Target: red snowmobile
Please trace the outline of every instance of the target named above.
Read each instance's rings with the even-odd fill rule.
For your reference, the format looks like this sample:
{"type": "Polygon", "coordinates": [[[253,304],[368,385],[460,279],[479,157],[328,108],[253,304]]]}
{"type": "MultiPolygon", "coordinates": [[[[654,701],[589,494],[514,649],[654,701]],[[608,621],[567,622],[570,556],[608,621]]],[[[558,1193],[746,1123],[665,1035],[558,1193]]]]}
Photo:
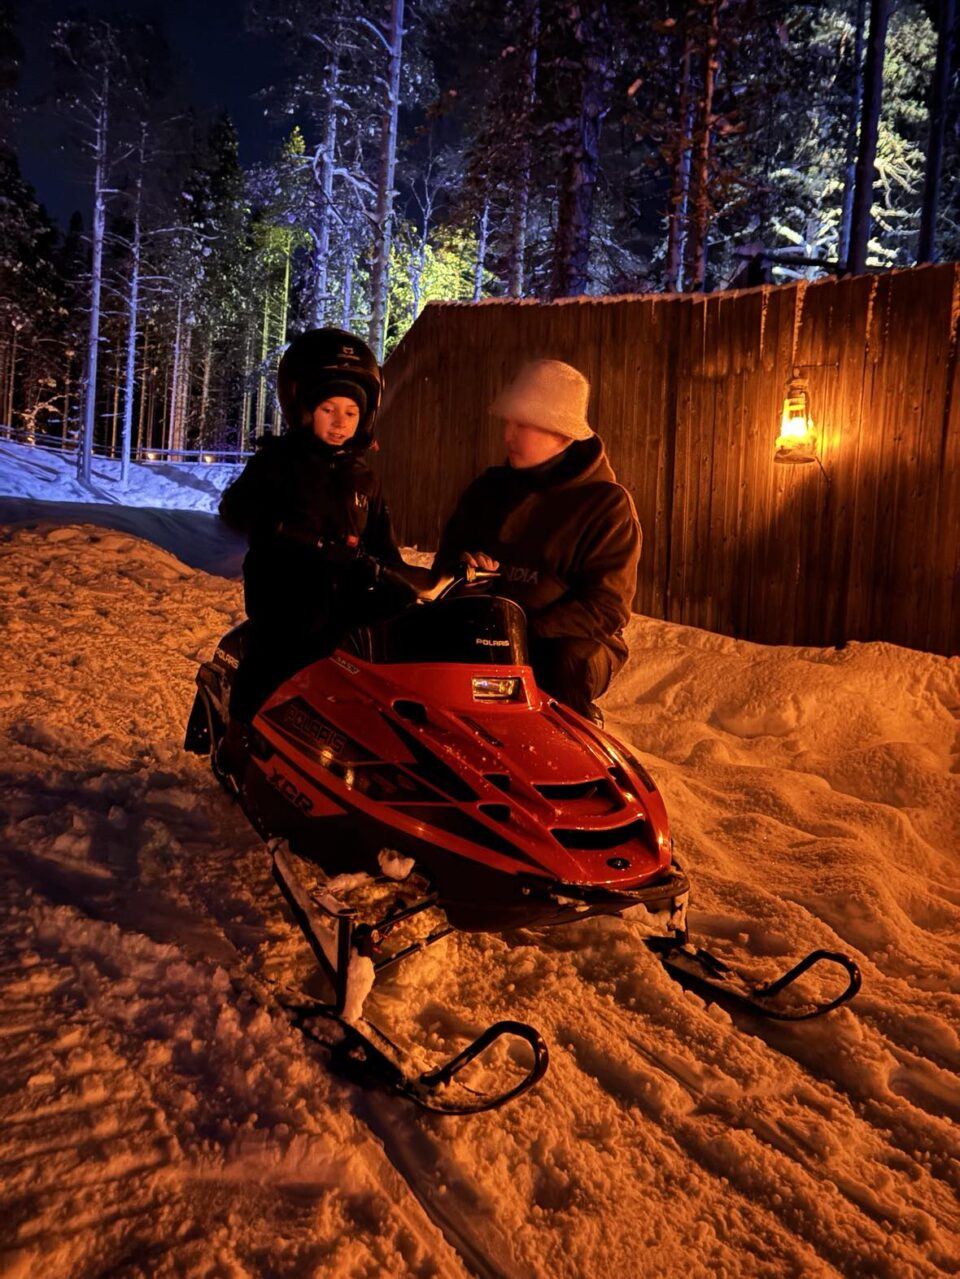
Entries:
{"type": "Polygon", "coordinates": [[[547,1049],[537,1030],[521,1022],[499,1022],[440,1070],[409,1078],[396,1047],[359,1012],[374,976],[453,931],[489,931],[557,925],[599,914],[641,918],[658,933],[643,939],[675,976],[760,1015],[793,1020],[821,1015],[849,1000],[860,987],[860,972],[846,955],[816,950],[775,982],[754,988],[715,956],[689,945],[685,923],[688,881],[674,858],[666,809],[653,780],[628,747],[538,689],[528,659],[524,613],[513,601],[486,593],[491,582],[442,582],[394,618],[353,632],[336,652],[291,676],[269,697],[254,719],[243,760],[227,774],[216,755],[227,722],[232,678],[243,654],[246,626],[230,631],[197,674],[198,690],[186,735],[186,749],[211,756],[214,770],[272,849],[276,879],[333,990],[333,1001],[285,1003],[300,1028],[335,1052],[341,1064],[410,1097],[424,1108],[457,1114],[493,1108],[534,1086],[547,1068],[547,1049]],[[470,1092],[456,1077],[497,1039],[512,1036],[527,1041],[533,1062],[520,1081],[495,1094],[470,1092]],[[327,877],[363,872],[386,889],[387,905],[376,918],[365,919],[337,897],[336,878],[309,892],[296,867],[311,862],[327,877]],[[840,965],[847,977],[846,989],[827,1002],[779,1007],[771,1001],[819,961],[840,965]],[[444,926],[397,950],[389,941],[404,924],[432,909],[447,917],[444,926]]]}

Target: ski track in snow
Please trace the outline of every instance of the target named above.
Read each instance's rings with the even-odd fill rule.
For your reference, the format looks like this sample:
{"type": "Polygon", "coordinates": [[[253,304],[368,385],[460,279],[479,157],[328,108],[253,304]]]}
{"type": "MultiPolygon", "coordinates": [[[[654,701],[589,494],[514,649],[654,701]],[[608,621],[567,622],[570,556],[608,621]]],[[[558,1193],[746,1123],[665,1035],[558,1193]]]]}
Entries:
{"type": "MultiPolygon", "coordinates": [[[[843,651],[772,649],[636,617],[630,626],[631,662],[605,701],[609,728],[634,744],[664,793],[679,853],[694,882],[693,932],[713,951],[767,980],[814,946],[849,950],[863,967],[864,989],[852,1004],[819,1021],[789,1026],[730,1014],[673,983],[624,920],[593,920],[550,932],[452,937],[391,974],[367,1004],[370,1017],[425,1062],[445,1057],[501,1015],[532,1021],[549,1041],[552,1067],[537,1090],[499,1112],[468,1118],[438,1118],[331,1076],[323,1055],[232,978],[239,955],[264,972],[306,980],[311,956],[280,904],[263,847],[201,762],[180,749],[197,663],[242,612],[239,583],[205,575],[129,533],[38,524],[0,540],[0,710],[6,747],[0,777],[0,1029],[6,1065],[0,1080],[1,1275],[460,1275],[605,1279],[610,1273],[709,1276],[937,1276],[960,1271],[960,926],[960,662],[878,644],[853,644],[843,651]]],[[[826,993],[835,977],[814,971],[804,981],[826,993]]]]}

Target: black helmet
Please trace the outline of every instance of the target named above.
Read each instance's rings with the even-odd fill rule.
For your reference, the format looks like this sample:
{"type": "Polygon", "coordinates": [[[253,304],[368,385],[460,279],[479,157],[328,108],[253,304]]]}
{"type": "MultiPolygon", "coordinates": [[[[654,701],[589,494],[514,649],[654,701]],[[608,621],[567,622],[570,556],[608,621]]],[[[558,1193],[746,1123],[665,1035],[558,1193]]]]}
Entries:
{"type": "Polygon", "coordinates": [[[353,442],[365,448],[372,442],[374,421],[380,404],[383,383],[380,368],[370,348],[359,338],[341,329],[324,328],[305,332],[293,340],[280,361],[277,378],[278,397],[288,427],[293,430],[302,427],[305,414],[309,414],[326,396],[360,391],[361,416],[353,442]]]}

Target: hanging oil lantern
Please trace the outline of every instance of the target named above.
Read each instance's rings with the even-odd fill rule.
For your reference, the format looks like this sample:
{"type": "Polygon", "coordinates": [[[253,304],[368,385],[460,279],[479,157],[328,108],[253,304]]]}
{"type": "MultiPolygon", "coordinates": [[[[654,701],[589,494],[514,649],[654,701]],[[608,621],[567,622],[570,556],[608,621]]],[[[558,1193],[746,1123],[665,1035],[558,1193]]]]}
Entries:
{"type": "Polygon", "coordinates": [[[817,461],[816,447],[817,441],[814,425],[809,410],[808,382],[794,371],[794,375],[788,384],[784,401],[780,430],[776,442],[775,463],[799,464],[817,461]]]}

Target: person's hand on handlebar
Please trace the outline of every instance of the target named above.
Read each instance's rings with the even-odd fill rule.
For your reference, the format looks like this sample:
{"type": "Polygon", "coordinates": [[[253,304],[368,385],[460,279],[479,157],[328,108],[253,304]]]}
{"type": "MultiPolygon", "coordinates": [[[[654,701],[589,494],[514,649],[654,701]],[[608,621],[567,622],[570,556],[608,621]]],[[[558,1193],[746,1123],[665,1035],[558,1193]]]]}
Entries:
{"type": "MultiPolygon", "coordinates": [[[[499,562],[483,552],[463,552],[460,561],[471,569],[494,573],[499,567],[499,562]]],[[[468,580],[472,580],[472,574],[468,572],[467,576],[468,580]]]]}

